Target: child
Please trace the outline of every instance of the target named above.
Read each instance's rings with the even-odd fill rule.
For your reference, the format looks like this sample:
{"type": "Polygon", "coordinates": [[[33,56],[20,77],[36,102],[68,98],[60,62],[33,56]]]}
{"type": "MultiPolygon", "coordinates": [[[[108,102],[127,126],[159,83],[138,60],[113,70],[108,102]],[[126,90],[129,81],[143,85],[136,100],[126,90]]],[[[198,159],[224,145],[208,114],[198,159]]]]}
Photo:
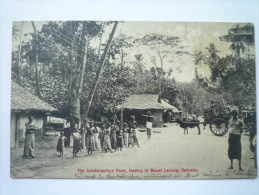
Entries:
{"type": "Polygon", "coordinates": [[[64,135],[64,133],[62,130],[60,133],[60,136],[58,140],[57,148],[57,152],[60,152],[60,157],[64,158],[63,157],[63,152],[64,144],[67,139],[64,135]]]}
{"type": "Polygon", "coordinates": [[[124,123],[123,126],[123,138],[124,144],[122,144],[126,147],[128,147],[128,134],[127,127],[127,123],[124,123]]]}
{"type": "Polygon", "coordinates": [[[116,132],[117,136],[117,148],[121,151],[122,151],[123,145],[123,131],[124,130],[120,129],[116,132]]]}

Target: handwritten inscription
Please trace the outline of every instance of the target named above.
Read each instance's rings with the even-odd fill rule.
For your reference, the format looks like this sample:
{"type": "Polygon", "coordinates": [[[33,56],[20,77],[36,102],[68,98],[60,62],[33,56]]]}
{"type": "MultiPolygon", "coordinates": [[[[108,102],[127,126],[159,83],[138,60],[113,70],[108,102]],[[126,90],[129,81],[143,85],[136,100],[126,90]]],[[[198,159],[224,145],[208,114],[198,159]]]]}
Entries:
{"type": "Polygon", "coordinates": [[[165,169],[150,168],[140,169],[133,168],[127,169],[88,169],[78,168],[75,174],[75,178],[96,179],[183,179],[206,178],[220,178],[229,177],[248,176],[252,178],[256,177],[250,169],[246,171],[230,170],[222,171],[216,170],[210,167],[201,171],[197,169],[191,168],[185,168],[177,169],[173,168],[165,169]]]}

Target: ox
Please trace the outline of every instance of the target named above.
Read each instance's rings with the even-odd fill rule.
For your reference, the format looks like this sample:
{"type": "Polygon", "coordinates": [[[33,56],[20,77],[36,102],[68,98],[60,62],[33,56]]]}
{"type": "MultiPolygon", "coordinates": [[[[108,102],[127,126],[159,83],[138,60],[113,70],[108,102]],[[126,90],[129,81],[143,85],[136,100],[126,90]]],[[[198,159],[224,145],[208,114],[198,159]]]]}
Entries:
{"type": "Polygon", "coordinates": [[[200,128],[200,121],[196,119],[189,119],[185,118],[181,120],[180,118],[177,118],[176,121],[180,126],[180,127],[184,129],[184,133],[185,135],[185,131],[188,135],[188,128],[192,128],[197,127],[198,129],[198,135],[202,134],[201,133],[200,128]]]}

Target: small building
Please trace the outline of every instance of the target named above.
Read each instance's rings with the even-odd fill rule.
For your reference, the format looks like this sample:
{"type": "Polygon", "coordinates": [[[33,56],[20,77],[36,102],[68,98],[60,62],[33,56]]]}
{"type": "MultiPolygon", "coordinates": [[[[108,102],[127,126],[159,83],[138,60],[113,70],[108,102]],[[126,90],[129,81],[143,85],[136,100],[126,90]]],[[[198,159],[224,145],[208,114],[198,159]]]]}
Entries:
{"type": "Polygon", "coordinates": [[[12,80],[11,89],[11,127],[10,132],[11,138],[10,142],[11,148],[17,147],[21,147],[25,137],[25,123],[28,122],[28,115],[32,115],[33,116],[37,131],[36,132],[36,136],[42,134],[42,130],[43,124],[45,124],[47,120],[48,113],[55,111],[58,111],[55,108],[31,93],[27,90],[28,89],[23,88],[13,81],[12,80]]]}
{"type": "Polygon", "coordinates": [[[179,110],[175,107],[169,104],[163,100],[162,99],[160,104],[158,101],[158,95],[154,95],[147,94],[143,95],[131,95],[125,99],[124,103],[117,108],[121,108],[121,114],[123,118],[123,121],[128,121],[130,120],[130,116],[133,115],[136,117],[136,120],[139,125],[145,125],[145,117],[142,116],[142,114],[146,114],[148,112],[146,111],[151,111],[152,114],[154,118],[153,126],[156,127],[161,127],[163,124],[163,117],[164,113],[168,110],[177,111],[179,110]]]}

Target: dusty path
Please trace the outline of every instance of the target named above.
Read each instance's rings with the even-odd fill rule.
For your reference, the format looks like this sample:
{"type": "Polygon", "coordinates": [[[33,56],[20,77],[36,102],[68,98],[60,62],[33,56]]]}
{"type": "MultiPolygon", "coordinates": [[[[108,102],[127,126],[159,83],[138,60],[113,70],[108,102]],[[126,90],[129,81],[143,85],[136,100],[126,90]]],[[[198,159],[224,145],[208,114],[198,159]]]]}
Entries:
{"type": "Polygon", "coordinates": [[[140,148],[136,147],[132,148],[123,148],[123,151],[117,151],[113,153],[102,153],[97,151],[91,156],[87,156],[85,149],[80,153],[79,157],[75,159],[71,158],[71,149],[67,149],[64,160],[59,158],[53,154],[45,154],[45,158],[39,156],[35,161],[32,167],[24,166],[24,160],[20,160],[20,167],[13,167],[12,172],[15,176],[19,177],[23,176],[43,178],[115,178],[137,178],[141,179],[162,178],[166,179],[171,178],[181,178],[185,179],[202,178],[206,179],[211,178],[240,178],[255,177],[256,171],[253,167],[252,153],[249,149],[248,136],[242,135],[242,163],[245,171],[241,172],[237,170],[237,162],[234,161],[234,170],[229,170],[229,160],[227,155],[228,141],[228,134],[221,137],[214,136],[207,127],[199,137],[197,129],[189,129],[189,135],[184,135],[182,129],[174,124],[168,127],[154,130],[162,133],[153,133],[151,140],[147,140],[146,133],[138,132],[138,137],[140,141],[140,148]],[[97,172],[101,170],[106,170],[106,173],[97,172]],[[92,170],[96,168],[95,172],[87,172],[92,170]],[[107,171],[115,171],[110,173],[107,171]],[[148,171],[145,174],[145,169],[148,171]],[[151,172],[152,170],[157,172],[151,172]]]}

